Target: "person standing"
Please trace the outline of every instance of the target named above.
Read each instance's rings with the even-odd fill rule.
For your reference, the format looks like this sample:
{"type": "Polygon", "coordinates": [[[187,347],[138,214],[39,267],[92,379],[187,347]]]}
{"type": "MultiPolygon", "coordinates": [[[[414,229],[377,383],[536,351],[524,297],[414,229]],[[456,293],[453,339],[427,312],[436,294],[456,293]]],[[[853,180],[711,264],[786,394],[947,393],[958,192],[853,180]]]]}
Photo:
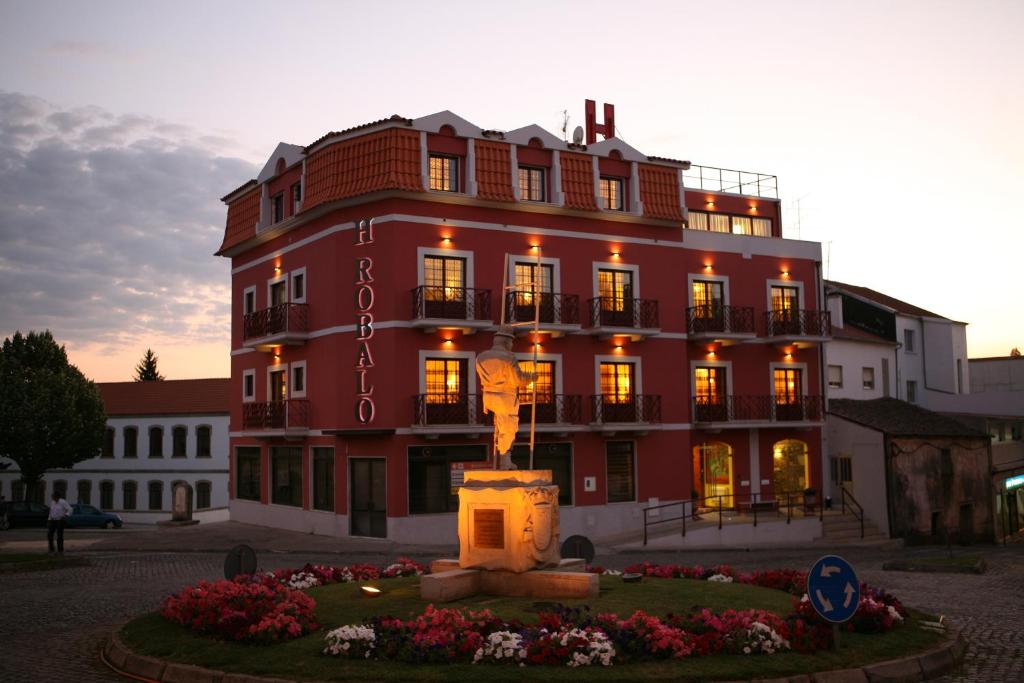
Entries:
{"type": "Polygon", "coordinates": [[[50,553],[55,553],[54,537],[56,533],[56,552],[63,553],[64,530],[67,516],[71,514],[72,508],[64,498],[62,498],[58,492],[53,492],[52,499],[49,508],[47,539],[50,553]]]}

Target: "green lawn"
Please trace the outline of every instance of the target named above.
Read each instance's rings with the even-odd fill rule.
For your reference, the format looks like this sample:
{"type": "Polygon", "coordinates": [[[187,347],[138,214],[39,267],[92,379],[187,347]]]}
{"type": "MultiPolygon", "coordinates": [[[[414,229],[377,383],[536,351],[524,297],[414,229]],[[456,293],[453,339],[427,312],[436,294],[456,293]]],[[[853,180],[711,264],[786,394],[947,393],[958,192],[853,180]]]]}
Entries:
{"type": "MultiPolygon", "coordinates": [[[[152,613],[126,624],[121,634],[127,646],[139,653],[220,670],[301,680],[340,681],[478,681],[485,676],[489,681],[578,680],[583,677],[598,681],[627,680],[674,680],[691,681],[781,676],[818,670],[842,668],[908,655],[934,645],[942,636],[919,628],[917,622],[926,616],[915,614],[902,628],[884,635],[843,634],[841,651],[806,655],[790,653],[771,656],[717,656],[651,663],[588,668],[585,672],[559,667],[512,667],[459,664],[435,666],[373,661],[353,661],[320,655],[325,631],[344,624],[358,623],[365,617],[387,614],[405,618],[422,612],[427,604],[418,598],[418,577],[376,582],[386,592],[377,599],[359,598],[357,584],[337,584],[308,591],[317,602],[317,616],[324,629],[305,637],[269,647],[229,643],[194,635],[152,613]]],[[[601,597],[591,600],[563,601],[570,605],[588,604],[594,612],[615,612],[624,617],[641,608],[651,614],[681,613],[696,607],[707,607],[716,612],[731,608],[763,608],[785,616],[791,609],[791,596],[780,591],[744,585],[670,579],[646,579],[638,584],[625,584],[617,577],[601,577],[601,597]]],[[[488,609],[505,618],[536,621],[533,600],[482,596],[446,604],[466,609],[488,609]]]]}
{"type": "Polygon", "coordinates": [[[66,567],[87,565],[88,561],[83,557],[77,556],[51,555],[44,553],[0,553],[0,574],[16,572],[41,571],[66,567]]]}

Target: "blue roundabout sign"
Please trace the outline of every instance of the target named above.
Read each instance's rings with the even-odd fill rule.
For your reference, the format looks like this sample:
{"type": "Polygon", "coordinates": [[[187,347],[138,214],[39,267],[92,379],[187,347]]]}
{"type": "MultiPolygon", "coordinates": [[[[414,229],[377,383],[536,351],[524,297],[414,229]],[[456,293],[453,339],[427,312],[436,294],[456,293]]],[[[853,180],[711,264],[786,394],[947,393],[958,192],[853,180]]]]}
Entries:
{"type": "Polygon", "coordinates": [[[819,615],[826,620],[833,623],[843,623],[853,616],[859,603],[860,593],[860,584],[851,565],[839,556],[827,555],[818,560],[812,567],[807,577],[807,591],[811,604],[819,615]]]}

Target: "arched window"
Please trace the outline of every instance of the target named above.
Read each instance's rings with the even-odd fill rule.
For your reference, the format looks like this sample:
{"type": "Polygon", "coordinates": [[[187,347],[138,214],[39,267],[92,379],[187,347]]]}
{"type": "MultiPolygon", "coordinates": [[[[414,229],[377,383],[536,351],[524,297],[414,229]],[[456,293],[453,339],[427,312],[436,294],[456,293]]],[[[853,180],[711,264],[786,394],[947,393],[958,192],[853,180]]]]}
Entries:
{"type": "Polygon", "coordinates": [[[123,488],[123,509],[127,511],[133,511],[137,509],[137,483],[134,481],[124,481],[122,486],[123,488]]]}
{"type": "Polygon", "coordinates": [[[163,483],[159,481],[151,481],[148,485],[148,509],[151,511],[158,511],[162,509],[163,483]]]}
{"type": "Polygon", "coordinates": [[[152,426],[149,430],[149,458],[156,458],[163,457],[163,428],[158,426],[152,426]]]}
{"type": "Polygon", "coordinates": [[[137,458],[138,436],[138,428],[134,426],[127,426],[123,428],[123,439],[124,443],[123,456],[125,458],[137,458]]]}
{"type": "Polygon", "coordinates": [[[211,483],[208,481],[200,481],[196,483],[196,509],[206,509],[211,507],[211,483]]]}
{"type": "Polygon", "coordinates": [[[187,427],[179,425],[172,428],[172,457],[176,457],[181,458],[186,457],[187,427]]]}
{"type": "Polygon", "coordinates": [[[776,495],[783,493],[802,493],[810,484],[808,445],[803,441],[792,439],[787,439],[775,443],[773,449],[773,485],[776,495]]]}
{"type": "Polygon", "coordinates": [[[114,458],[115,429],[111,427],[106,427],[101,453],[101,457],[106,458],[114,458]]]}
{"type": "Polygon", "coordinates": [[[77,503],[86,504],[91,504],[91,480],[79,480],[77,483],[77,503]]]}
{"type": "MultiPolygon", "coordinates": [[[[721,497],[721,506],[732,507],[736,504],[733,498],[733,453],[731,445],[721,442],[705,442],[693,447],[693,474],[694,488],[700,498],[712,498],[721,497]]],[[[707,503],[718,507],[719,500],[714,500],[707,503]]]]}
{"type": "Polygon", "coordinates": [[[102,481],[100,484],[100,508],[103,510],[109,510],[114,508],[114,483],[111,481],[102,481]]]}

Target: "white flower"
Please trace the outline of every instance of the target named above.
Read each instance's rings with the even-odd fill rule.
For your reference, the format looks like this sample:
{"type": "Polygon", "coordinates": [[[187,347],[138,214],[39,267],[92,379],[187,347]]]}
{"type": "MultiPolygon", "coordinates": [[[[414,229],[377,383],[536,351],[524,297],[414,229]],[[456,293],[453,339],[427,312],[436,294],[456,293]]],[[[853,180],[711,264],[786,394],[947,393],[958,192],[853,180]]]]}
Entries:
{"type": "Polygon", "coordinates": [[[372,627],[357,625],[349,625],[340,627],[329,632],[325,636],[326,646],[322,653],[333,655],[349,654],[353,644],[358,644],[365,648],[365,657],[370,657],[376,641],[376,634],[372,627]]]}
{"type": "Polygon", "coordinates": [[[710,582],[731,583],[734,581],[733,577],[728,576],[721,574],[716,574],[709,576],[707,580],[710,582]]]}

